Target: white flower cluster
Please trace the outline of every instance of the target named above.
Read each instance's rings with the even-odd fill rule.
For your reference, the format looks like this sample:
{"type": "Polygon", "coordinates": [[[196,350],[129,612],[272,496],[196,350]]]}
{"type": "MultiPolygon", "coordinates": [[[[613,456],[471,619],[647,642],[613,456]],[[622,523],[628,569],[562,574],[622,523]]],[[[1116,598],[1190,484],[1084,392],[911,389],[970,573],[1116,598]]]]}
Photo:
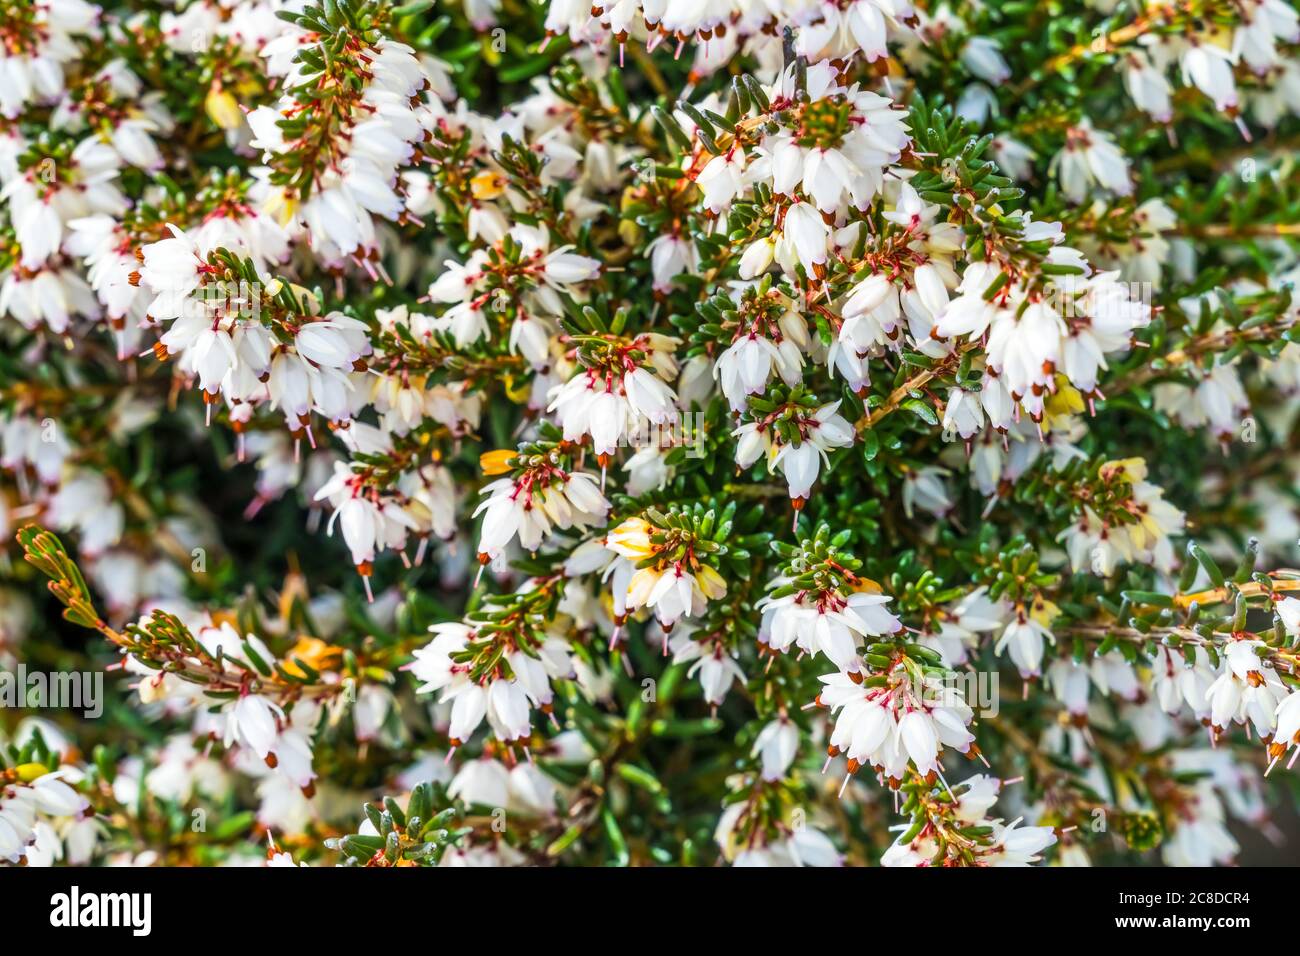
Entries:
{"type": "MultiPolygon", "coordinates": [[[[224,745],[254,757],[294,786],[309,793],[313,790],[312,739],[321,707],[313,698],[296,701],[288,714],[276,697],[243,689],[232,699],[207,695],[204,685],[151,667],[132,656],[125,657],[125,669],[141,677],[136,688],[142,703],[160,704],[172,714],[195,712],[196,732],[222,740],[224,745]]],[[[278,660],[257,634],[241,635],[231,623],[194,618],[186,624],[209,661],[226,657],[251,673],[278,660]]],[[[189,661],[202,669],[204,659],[196,657],[189,661]]],[[[359,730],[366,725],[358,720],[359,730]]]]}
{"type": "MultiPolygon", "coordinates": [[[[405,662],[438,740],[400,780],[446,782],[450,798],[553,825],[566,800],[589,801],[547,766],[623,759],[643,733],[694,740],[751,716],[714,838],[734,865],[840,865],[831,822],[790,817],[792,795],[812,790],[822,746],[845,782],[865,767],[915,815],[883,857],[885,865],[1032,864],[1060,840],[1059,859],[1087,862],[1080,841],[1042,825],[1052,803],[990,817],[1001,781],[953,776],[954,753],[979,759],[977,703],[952,680],[981,660],[1023,686],[1041,748],[1068,756],[1093,790],[1138,813],[1104,782],[1095,730],[1122,731],[1149,751],[1242,728],[1265,745],[1270,769],[1300,756],[1300,712],[1289,648],[1246,631],[1157,625],[1179,639],[1160,642],[1120,618],[1143,604],[1194,617],[1173,540],[1206,520],[1173,504],[1186,490],[1153,460],[1109,457],[1110,382],[1143,386],[1140,426],[1206,429],[1225,447],[1239,435],[1259,383],[1300,394],[1300,345],[1267,351],[1300,317],[1285,293],[1298,283],[1292,223],[1201,222],[1187,196],[1143,182],[1153,157],[1095,101],[1006,115],[1007,96],[1072,80],[1082,58],[1126,91],[1161,149],[1189,109],[1236,137],[1300,113],[1300,17],[1286,0],[1242,0],[1213,18],[1161,4],[1018,78],[998,5],[869,0],[556,0],[527,11],[540,57],[477,88],[504,9],[498,0],[470,0],[438,22],[388,4],[250,0],[178,0],[159,11],[101,9],[81,0],[19,3],[0,31],[0,306],[16,381],[0,383],[0,534],[38,521],[73,540],[110,638],[176,620],[192,634],[160,661],[122,640],[141,706],[185,726],[122,764],[114,799],[232,794],[234,772],[255,780],[262,827],[300,832],[314,819],[320,744],[348,720],[356,746],[409,744],[395,670],[405,662]],[[301,607],[286,584],[279,631],[255,635],[244,617],[195,606],[218,506],[249,488],[247,519],[288,494],[361,577],[374,627],[348,649],[327,644],[332,623],[361,613],[335,592],[301,607]],[[769,559],[812,522],[837,523],[883,585],[828,563],[818,585],[769,559]],[[171,470],[177,436],[210,442],[220,466],[251,464],[245,482],[193,485],[171,470]],[[649,694],[629,717],[618,668],[635,681],[655,654],[688,721],[649,694]],[[1215,258],[1253,271],[1213,291],[1197,240],[1269,239],[1215,258]],[[444,28],[473,38],[448,64],[427,52],[444,28]],[[680,90],[653,64],[691,50],[680,90]],[[644,76],[624,85],[613,61],[631,45],[644,76]],[[1186,331],[1187,341],[1146,368],[1141,358],[1186,331]],[[1226,299],[1260,314],[1211,321],[1226,299]],[[625,735],[610,757],[591,742],[606,732],[625,735]],[[235,431],[231,454],[203,424],[235,431]],[[159,88],[192,72],[198,91],[159,88]]],[[[87,861],[100,835],[69,767],[0,788],[0,859],[87,861]]],[[[1153,773],[1203,762],[1212,783],[1171,783],[1186,809],[1163,852],[1181,864],[1231,859],[1228,791],[1255,792],[1195,748],[1152,758],[1153,773]]],[[[513,834],[448,849],[442,865],[528,862],[513,834]]],[[[1300,603],[1270,578],[1247,595],[1276,609],[1279,633],[1300,636],[1300,603]]],[[[601,797],[618,806],[624,782],[659,796],[629,765],[601,797]]],[[[0,651],[8,655],[16,612],[0,589],[0,651]]],[[[1201,595],[1229,603],[1238,594],[1213,572],[1201,595]]]]}
{"type": "Polygon", "coordinates": [[[536,708],[549,713],[554,699],[551,680],[557,678],[572,678],[575,673],[567,642],[560,637],[548,636],[533,654],[517,649],[506,657],[513,676],[476,680],[471,678],[470,668],[455,659],[475,637],[475,632],[464,623],[447,623],[430,627],[435,636],[427,646],[416,651],[410,670],[421,683],[418,692],[442,691],[441,702],[451,704],[450,723],[447,731],[452,748],[462,746],[486,718],[496,737],[504,742],[521,741],[526,745],[532,731],[531,711],[536,708]]]}
{"type": "Polygon", "coordinates": [[[46,771],[40,766],[36,776],[0,786],[0,859],[12,863],[25,857],[29,865],[50,865],[54,859],[66,858],[70,864],[83,865],[88,862],[98,837],[98,825],[92,813],[88,813],[89,801],[64,780],[73,770],[46,771]]]}
{"type": "Polygon", "coordinates": [[[847,60],[860,56],[870,63],[886,54],[888,40],[910,32],[918,13],[907,0],[857,0],[832,4],[811,0],[769,0],[762,4],[725,0],[705,5],[657,0],[603,0],[595,5],[568,0],[550,2],[546,26],[549,34],[566,35],[575,42],[598,42],[612,35],[621,47],[631,40],[645,44],[650,51],[662,43],[675,44],[678,55],[687,39],[694,39],[695,51],[691,74],[704,77],[742,51],[765,63],[780,62],[782,47],[779,32],[769,28],[774,21],[793,29],[795,51],[812,61],[847,60]]]}
{"type": "Polygon", "coordinates": [[[913,836],[903,832],[882,857],[882,865],[890,867],[922,867],[930,865],[939,855],[940,840],[956,839],[965,852],[972,853],[979,865],[1000,867],[1032,865],[1040,860],[1042,851],[1056,843],[1057,839],[1051,826],[1021,826],[1019,818],[1008,825],[1000,819],[989,820],[988,812],[997,800],[1003,784],[1001,780],[978,774],[962,783],[948,823],[956,825],[953,829],[944,826],[928,824],[913,836]],[[988,827],[992,832],[988,845],[980,845],[960,835],[961,827],[988,827]]]}
{"type": "MultiPolygon", "coordinates": [[[[412,109],[412,101],[430,82],[410,47],[382,39],[367,54],[368,80],[360,96],[347,104],[351,114],[330,131],[333,139],[328,144],[292,138],[281,126],[301,109],[292,91],[276,107],[260,106],[246,117],[255,137],[249,144],[263,151],[264,161],[313,149],[322,168],[312,169],[313,190],[306,202],[300,204],[288,187],[268,184],[264,201],[266,208],[278,211],[283,224],[290,224],[325,262],[336,265],[348,258],[363,264],[376,256],[378,244],[373,214],[395,221],[405,210],[405,204],[397,189],[399,169],[412,163],[415,142],[424,136],[424,122],[431,122],[431,111],[412,109]]],[[[291,27],[262,49],[270,75],[281,77],[288,92],[311,80],[303,60],[294,57],[313,42],[311,34],[291,27]]]]}
{"type": "Polygon", "coordinates": [[[1281,111],[1295,106],[1294,94],[1300,75],[1296,61],[1280,54],[1278,45],[1300,42],[1300,14],[1284,0],[1250,0],[1242,5],[1240,22],[1230,29],[1211,30],[1186,37],[1151,35],[1124,56],[1123,76],[1125,88],[1135,105],[1156,121],[1167,124],[1173,117],[1172,100],[1174,92],[1167,76],[1172,70],[1186,86],[1194,87],[1212,101],[1215,109],[1236,117],[1245,105],[1234,78],[1234,69],[1241,63],[1258,77],[1276,77],[1277,86],[1248,99],[1253,116],[1266,126],[1274,126],[1281,111]]]}

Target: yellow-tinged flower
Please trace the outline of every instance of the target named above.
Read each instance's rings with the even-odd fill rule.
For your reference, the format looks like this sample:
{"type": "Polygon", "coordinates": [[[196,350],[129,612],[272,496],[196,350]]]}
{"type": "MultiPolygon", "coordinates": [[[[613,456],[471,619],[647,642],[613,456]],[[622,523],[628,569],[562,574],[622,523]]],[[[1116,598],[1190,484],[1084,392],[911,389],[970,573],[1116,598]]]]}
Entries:
{"type": "Polygon", "coordinates": [[[634,561],[639,561],[652,556],[655,551],[649,539],[655,528],[642,518],[632,517],[627,519],[609,533],[606,538],[606,546],[620,555],[634,561]]]}
{"type": "Polygon", "coordinates": [[[484,33],[481,38],[481,52],[485,62],[494,68],[502,63],[502,53],[505,48],[504,43],[498,44],[495,29],[490,33],[484,33]]]}
{"type": "Polygon", "coordinates": [[[228,624],[237,631],[239,630],[239,624],[237,616],[234,611],[226,609],[218,609],[210,612],[210,616],[213,626],[219,628],[224,624],[228,624]]]}
{"type": "Polygon", "coordinates": [[[639,608],[645,605],[664,572],[649,568],[637,570],[629,582],[626,603],[629,608],[639,608]]]}
{"type": "Polygon", "coordinates": [[[282,226],[287,226],[294,218],[298,203],[283,187],[270,189],[263,203],[263,211],[272,217],[282,226]]]}
{"type": "Polygon", "coordinates": [[[647,343],[652,350],[671,353],[677,348],[681,341],[679,338],[665,335],[655,332],[650,332],[645,334],[645,339],[647,343]]]}
{"type": "Polygon", "coordinates": [[[516,404],[522,404],[528,400],[531,394],[532,386],[532,380],[528,377],[521,377],[517,379],[512,375],[505,375],[503,380],[507,397],[516,404]]]}
{"type": "Polygon", "coordinates": [[[236,99],[230,92],[223,89],[218,85],[214,85],[209,91],[205,99],[204,105],[205,111],[210,119],[220,128],[226,130],[238,129],[244,123],[243,116],[236,99]]]}
{"type": "Polygon", "coordinates": [[[1144,458],[1138,457],[1107,461],[1100,466],[1100,475],[1107,480],[1116,476],[1122,477],[1132,483],[1144,481],[1147,475],[1147,466],[1144,458]]]}
{"type": "Polygon", "coordinates": [[[1134,548],[1141,550],[1147,550],[1153,547],[1159,541],[1161,534],[1159,525],[1148,515],[1140,515],[1137,523],[1126,526],[1129,538],[1134,548]]]}
{"type": "Polygon", "coordinates": [[[471,178],[471,192],[474,198],[480,200],[491,200],[501,196],[504,191],[508,181],[501,173],[494,171],[485,171],[471,178]]]}
{"type": "Polygon", "coordinates": [[[605,590],[601,590],[598,594],[597,599],[601,608],[605,611],[606,615],[612,620],[617,617],[614,604],[614,595],[611,591],[605,590]]]}
{"type": "Polygon", "coordinates": [[[343,649],[308,635],[300,635],[297,642],[287,655],[281,666],[290,675],[306,679],[308,675],[298,664],[298,659],[317,671],[331,670],[342,662],[343,649]]]}
{"type": "MultiPolygon", "coordinates": [[[[620,217],[618,228],[619,237],[627,244],[632,245],[638,241],[643,231],[632,216],[620,217]]],[[[641,188],[637,186],[627,186],[620,199],[620,209],[625,210],[641,199],[641,188]]]]}
{"type": "Polygon", "coordinates": [[[509,462],[519,454],[515,449],[498,449],[481,454],[479,462],[483,473],[490,476],[505,474],[511,470],[509,462]]]}
{"type": "Polygon", "coordinates": [[[1169,531],[1161,522],[1154,512],[1148,510],[1140,513],[1140,523],[1147,533],[1152,544],[1156,543],[1162,538],[1168,535],[1169,531]]]}
{"type": "Polygon", "coordinates": [[[721,598],[727,591],[727,583],[713,568],[707,565],[701,565],[695,573],[696,580],[706,598],[713,600],[721,598]]]}
{"type": "Polygon", "coordinates": [[[291,570],[285,577],[278,597],[277,608],[279,620],[287,624],[291,620],[296,605],[300,603],[304,605],[309,601],[309,593],[305,579],[302,574],[291,570]]]}
{"type": "Polygon", "coordinates": [[[267,91],[264,83],[251,76],[247,76],[235,82],[234,88],[238,99],[242,102],[248,102],[256,97],[260,96],[267,91]]]}
{"type": "Polygon", "coordinates": [[[1050,629],[1053,622],[1061,613],[1059,607],[1052,602],[1039,596],[1034,601],[1030,609],[1030,617],[1043,628],[1050,629]]]}
{"type": "Polygon", "coordinates": [[[1197,38],[1199,42],[1211,44],[1227,51],[1231,51],[1234,44],[1234,28],[1223,24],[1214,24],[1208,29],[1201,32],[1197,38]]]}
{"type": "Polygon", "coordinates": [[[317,316],[321,314],[321,303],[314,292],[302,286],[291,283],[290,289],[296,298],[310,315],[317,316]]]}
{"type": "Polygon", "coordinates": [[[852,587],[853,592],[863,593],[878,594],[883,592],[883,588],[877,581],[860,575],[856,580],[852,587]]]}
{"type": "Polygon", "coordinates": [[[39,763],[26,763],[17,766],[14,768],[20,780],[25,783],[29,783],[51,772],[43,765],[39,763]]]}
{"type": "Polygon", "coordinates": [[[1081,393],[1061,376],[1058,376],[1056,392],[1048,396],[1044,404],[1045,413],[1042,425],[1043,434],[1050,432],[1055,420],[1061,418],[1082,413],[1086,407],[1081,393]]]}

